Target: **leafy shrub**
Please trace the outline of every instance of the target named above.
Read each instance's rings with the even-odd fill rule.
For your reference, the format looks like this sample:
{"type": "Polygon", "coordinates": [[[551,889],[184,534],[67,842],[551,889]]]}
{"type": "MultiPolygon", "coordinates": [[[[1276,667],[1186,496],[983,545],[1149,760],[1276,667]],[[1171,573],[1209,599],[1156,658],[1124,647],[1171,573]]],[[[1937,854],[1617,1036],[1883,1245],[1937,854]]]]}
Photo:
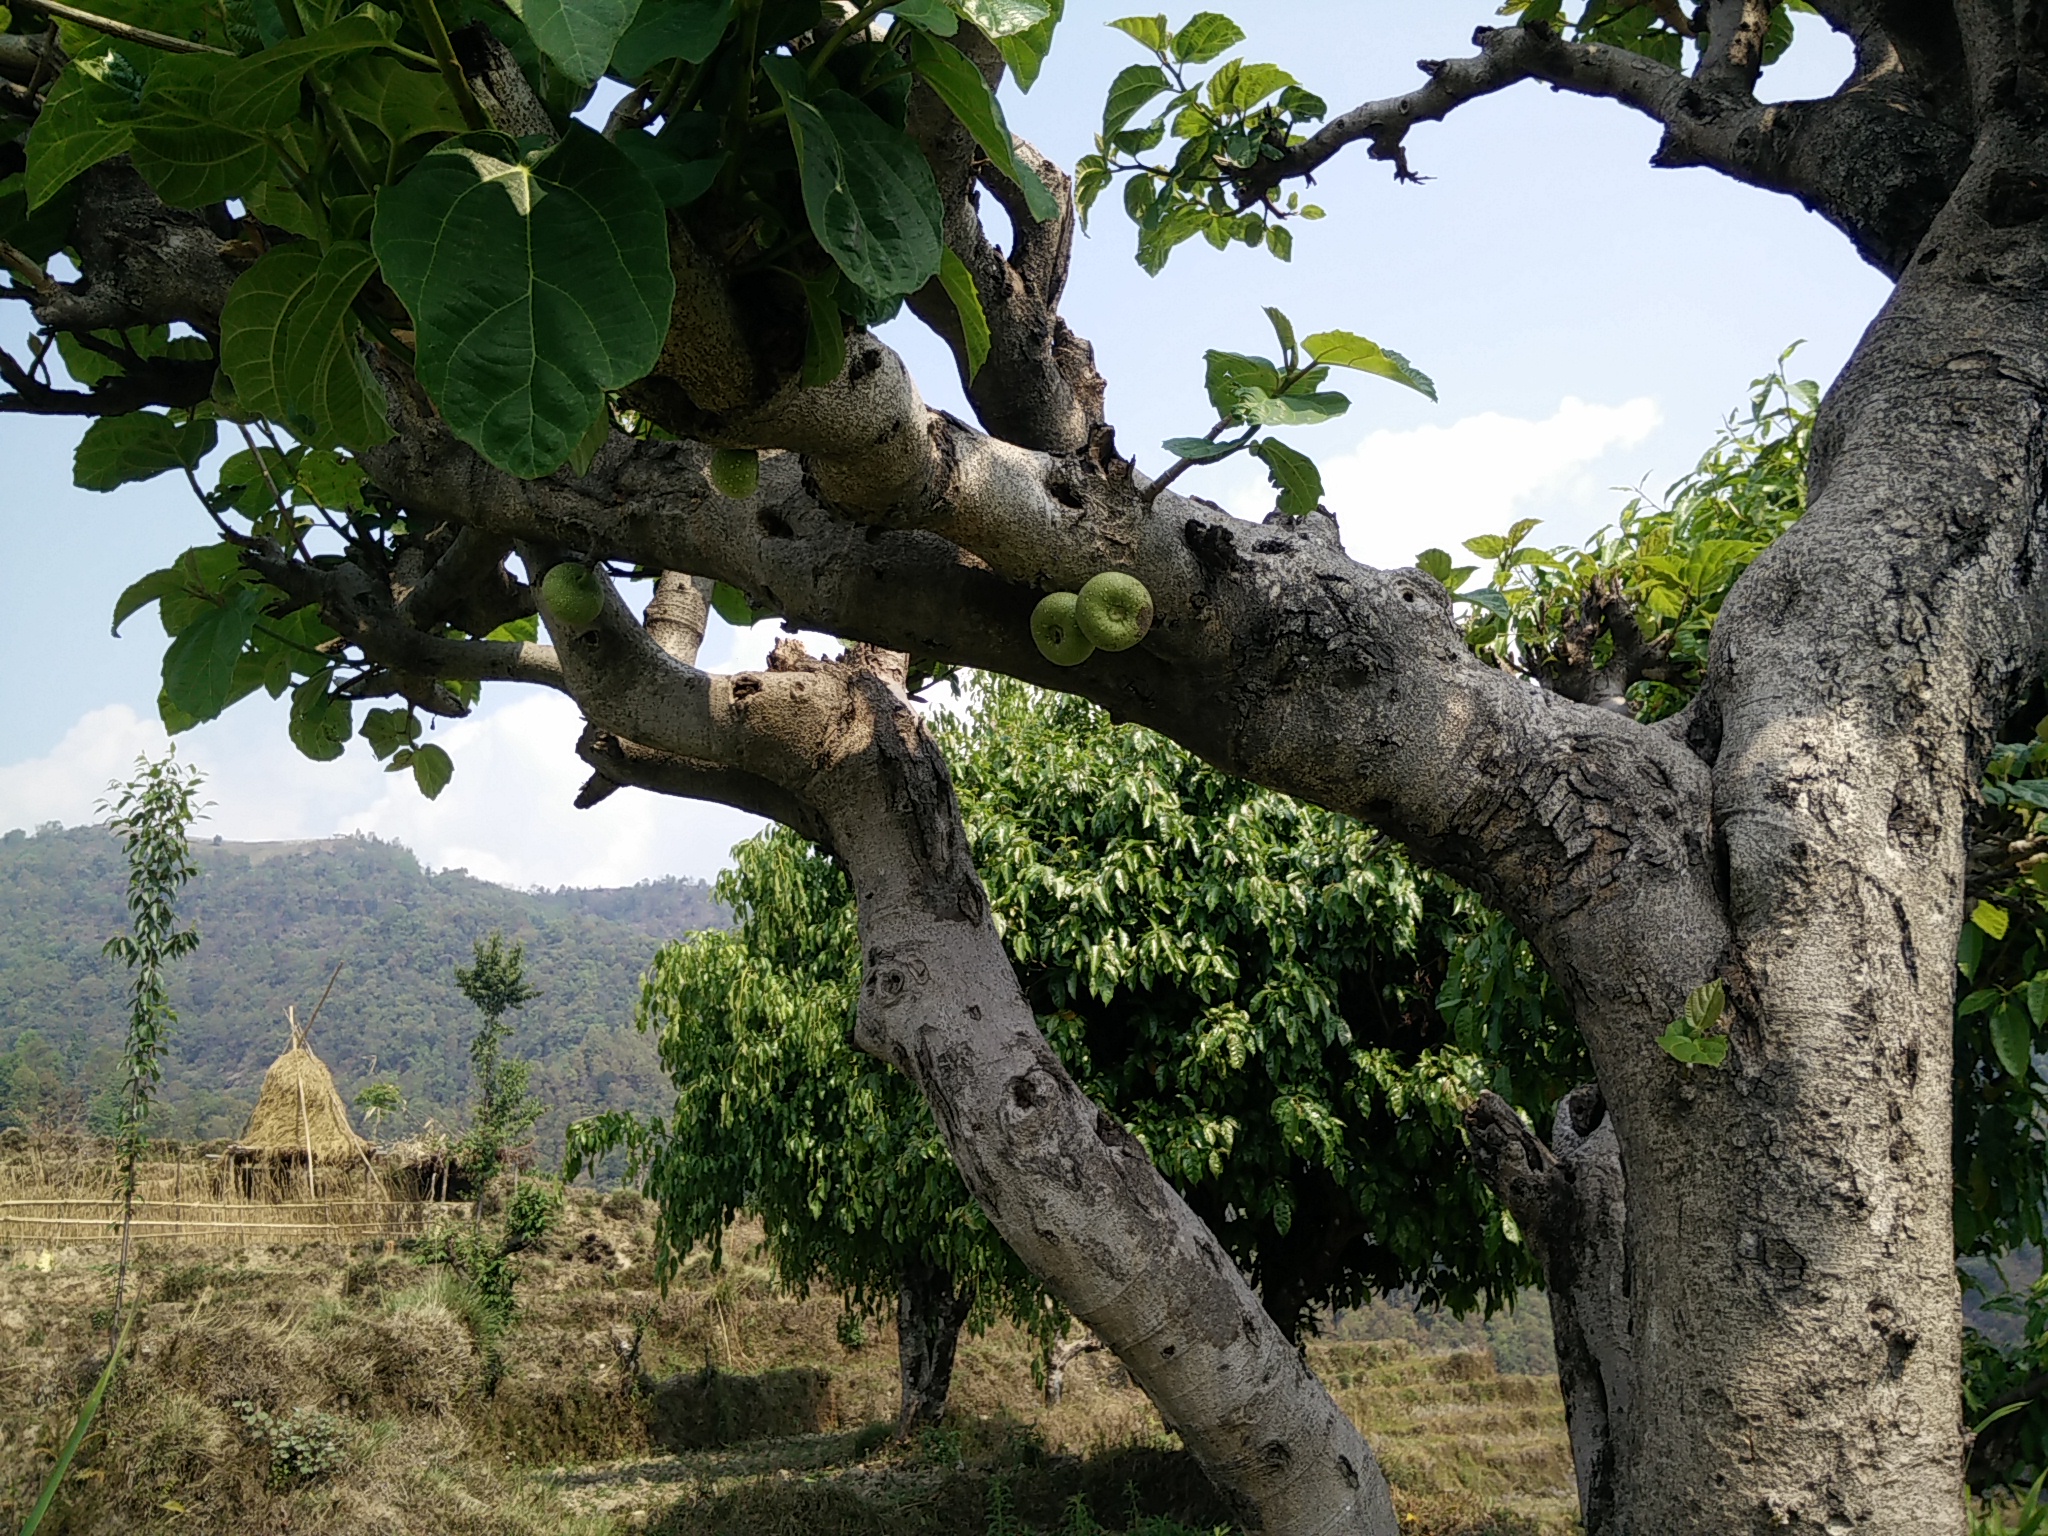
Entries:
{"type": "Polygon", "coordinates": [[[1988,1298],[1985,1311],[2016,1316],[2021,1322],[2019,1338],[2003,1344],[1972,1327],[1964,1330],[1964,1406],[1966,1421],[1977,1426],[1968,1471],[1972,1487],[2019,1486],[2048,1468],[2048,1402],[2044,1402],[2043,1384],[2048,1381],[2048,1277],[2023,1290],[1988,1298]]]}
{"type": "Polygon", "coordinates": [[[267,1447],[270,1459],[270,1479],[274,1486],[285,1487],[312,1481],[340,1468],[344,1458],[341,1421],[330,1415],[300,1406],[280,1418],[248,1400],[239,1400],[232,1405],[241,1417],[250,1440],[267,1447]]]}
{"type": "Polygon", "coordinates": [[[2048,1472],[2043,1472],[2015,1504],[2005,1504],[1990,1500],[1971,1500],[1969,1536],[2041,1536],[2048,1528],[2048,1505],[2042,1502],[2044,1485],[2048,1485],[2048,1472]]]}

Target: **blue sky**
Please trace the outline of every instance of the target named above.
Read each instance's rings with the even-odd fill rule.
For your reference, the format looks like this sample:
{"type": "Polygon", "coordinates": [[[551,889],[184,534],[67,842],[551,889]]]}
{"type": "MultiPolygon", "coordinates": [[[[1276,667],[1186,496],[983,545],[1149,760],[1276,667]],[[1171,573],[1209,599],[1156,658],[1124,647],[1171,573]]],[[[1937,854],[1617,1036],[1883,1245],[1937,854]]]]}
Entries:
{"type": "MultiPolygon", "coordinates": [[[[1655,128],[1621,108],[1524,85],[1413,133],[1410,156],[1427,183],[1404,187],[1356,148],[1325,168],[1315,195],[1330,217],[1300,229],[1290,266],[1263,253],[1185,245],[1156,280],[1132,262],[1133,233],[1111,197],[1078,247],[1063,313],[1096,347],[1121,445],[1156,473],[1161,438],[1205,430],[1211,419],[1200,386],[1204,348],[1268,349],[1264,304],[1283,306],[1303,329],[1351,328],[1406,353],[1437,380],[1440,404],[1367,379],[1350,386],[1351,415],[1291,439],[1320,460],[1348,544],[1359,557],[1385,564],[1535,515],[1547,542],[1576,541],[1612,519],[1627,484],[1660,488],[1690,463],[1784,345],[1803,339],[1798,372],[1830,381],[1888,287],[1833,230],[1792,203],[1703,172],[1650,170],[1655,128]]],[[[709,875],[755,823],[727,810],[628,794],[576,813],[573,710],[559,700],[505,689],[468,720],[438,727],[458,763],[454,784],[433,804],[379,770],[360,743],[338,764],[311,764],[290,749],[280,707],[252,700],[180,740],[212,776],[212,829],[231,837],[311,836],[358,829],[404,839],[430,863],[520,884],[621,883],[666,874],[709,875]]],[[[70,487],[71,424],[0,416],[0,539],[29,560],[0,611],[0,827],[87,820],[106,781],[162,739],[153,714],[162,637],[146,615],[115,640],[106,621],[120,588],[206,536],[203,514],[169,479],[103,496],[70,487]]],[[[1283,65],[1338,109],[1415,85],[1414,59],[1458,54],[1494,8],[1487,0],[1267,0],[1235,11],[1251,35],[1242,52],[1283,65]]],[[[1038,88],[1008,97],[1012,126],[1065,166],[1090,149],[1106,82],[1141,51],[1103,24],[1129,6],[1069,0],[1068,17],[1038,88]]],[[[1765,83],[1782,98],[1825,92],[1848,68],[1848,50],[1804,16],[1809,33],[1765,83]]],[[[932,403],[963,410],[949,360],[911,321],[889,328],[932,403]]],[[[1260,480],[1233,465],[1188,476],[1186,488],[1255,515],[1271,502],[1260,480]]],[[[721,631],[705,652],[712,665],[751,665],[770,638],[765,625],[747,635],[721,631]]]]}

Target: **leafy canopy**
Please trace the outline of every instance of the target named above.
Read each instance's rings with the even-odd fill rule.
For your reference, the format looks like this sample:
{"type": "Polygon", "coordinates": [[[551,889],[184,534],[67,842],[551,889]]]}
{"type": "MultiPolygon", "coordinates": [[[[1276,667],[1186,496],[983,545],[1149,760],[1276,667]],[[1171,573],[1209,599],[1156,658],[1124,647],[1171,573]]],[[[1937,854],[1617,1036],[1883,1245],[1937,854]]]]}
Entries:
{"type": "MultiPolygon", "coordinates": [[[[1496,990],[1475,979],[1504,941],[1469,896],[1417,870],[1369,828],[1225,777],[1170,743],[1073,700],[982,676],[968,722],[938,724],[1003,940],[1047,1036],[1082,1086],[1126,1125],[1257,1281],[1284,1326],[1398,1285],[1458,1307],[1500,1305],[1533,1275],[1463,1151],[1460,1112],[1481,1086],[1498,1086],[1539,1115],[1586,1071],[1575,1036],[1534,976],[1496,990]]],[[[665,1263],[718,1234],[740,1208],[759,1213],[786,1280],[825,1276],[867,1298],[890,1295],[906,1263],[932,1263],[980,1286],[984,1302],[1036,1323],[1052,1316],[968,1197],[915,1090],[847,1043],[859,989],[859,949],[851,894],[835,866],[785,829],[742,845],[720,888],[739,926],[664,949],[644,990],[641,1014],[678,1086],[675,1114],[658,1123],[611,1116],[578,1131],[585,1156],[622,1144],[661,1210],[665,1263]]]]}

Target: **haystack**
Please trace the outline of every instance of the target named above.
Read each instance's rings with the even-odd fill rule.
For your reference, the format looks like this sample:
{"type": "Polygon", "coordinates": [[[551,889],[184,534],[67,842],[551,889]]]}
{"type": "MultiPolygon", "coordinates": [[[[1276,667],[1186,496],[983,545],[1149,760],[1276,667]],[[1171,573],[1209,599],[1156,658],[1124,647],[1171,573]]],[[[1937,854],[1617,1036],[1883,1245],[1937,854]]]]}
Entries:
{"type": "Polygon", "coordinates": [[[266,1154],[284,1161],[306,1158],[317,1164],[358,1164],[365,1160],[369,1145],[351,1126],[345,1104],[326,1065],[311,1051],[306,1034],[293,1020],[290,1047],[268,1069],[258,1101],[240,1139],[237,1150],[266,1154]]]}

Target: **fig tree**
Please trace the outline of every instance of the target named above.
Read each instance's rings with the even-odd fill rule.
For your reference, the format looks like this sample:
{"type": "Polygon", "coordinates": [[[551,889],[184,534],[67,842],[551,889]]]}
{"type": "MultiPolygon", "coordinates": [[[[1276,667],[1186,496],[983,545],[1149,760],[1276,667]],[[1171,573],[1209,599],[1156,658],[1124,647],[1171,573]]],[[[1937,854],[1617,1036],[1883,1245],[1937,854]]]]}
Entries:
{"type": "Polygon", "coordinates": [[[1142,582],[1127,573],[1112,571],[1100,573],[1083,585],[1077,599],[1073,616],[1082,633],[1097,648],[1111,652],[1129,649],[1139,643],[1153,626],[1154,610],[1151,594],[1142,582]]]}
{"type": "Polygon", "coordinates": [[[1048,660],[1063,666],[1078,665],[1092,654],[1096,646],[1082,631],[1076,620],[1077,593],[1055,592],[1042,599],[1033,612],[1031,623],[1032,634],[1037,647],[1048,660]]]}

